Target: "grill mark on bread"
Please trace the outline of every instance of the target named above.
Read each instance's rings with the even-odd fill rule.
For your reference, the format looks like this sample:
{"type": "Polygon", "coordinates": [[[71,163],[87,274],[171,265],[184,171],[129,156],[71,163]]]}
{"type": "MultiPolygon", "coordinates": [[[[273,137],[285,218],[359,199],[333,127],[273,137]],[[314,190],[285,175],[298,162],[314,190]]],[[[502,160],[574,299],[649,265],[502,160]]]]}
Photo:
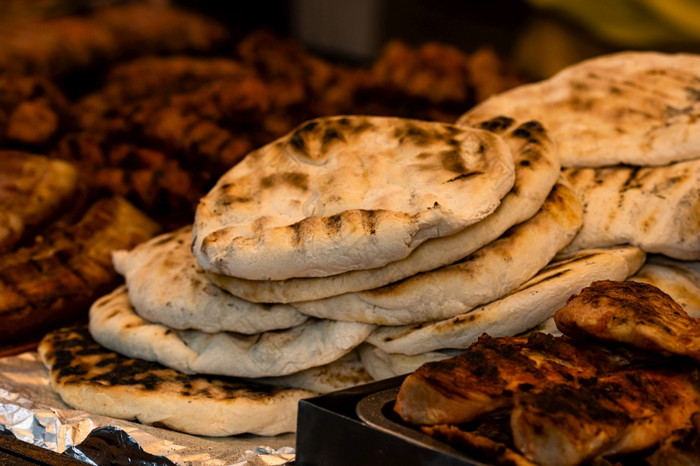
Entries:
{"type": "Polygon", "coordinates": [[[511,127],[515,122],[515,120],[509,117],[503,116],[499,116],[480,123],[477,127],[496,133],[501,133],[511,127]]]}
{"type": "Polygon", "coordinates": [[[370,235],[374,235],[376,232],[376,227],[378,218],[378,212],[374,210],[363,210],[360,210],[361,216],[362,214],[361,223],[364,231],[370,235]]]}
{"type": "Polygon", "coordinates": [[[343,222],[341,214],[337,214],[331,216],[327,218],[325,224],[326,230],[329,236],[336,236],[340,231],[342,227],[343,222]]]}
{"type": "MultiPolygon", "coordinates": [[[[689,101],[694,102],[700,102],[700,89],[691,87],[685,87],[684,89],[686,93],[686,97],[689,101]]],[[[697,77],[696,80],[697,82],[697,77]]]]}
{"type": "Polygon", "coordinates": [[[276,173],[262,178],[260,182],[261,188],[268,189],[284,184],[298,188],[304,191],[308,190],[309,183],[308,174],[296,172],[285,172],[283,173],[276,173]]]}
{"type": "Polygon", "coordinates": [[[452,137],[462,130],[458,128],[450,126],[443,126],[443,131],[437,130],[429,131],[419,127],[412,123],[408,122],[402,127],[397,127],[394,131],[393,135],[398,141],[400,145],[409,143],[419,147],[432,145],[438,142],[443,142],[454,149],[459,148],[459,142],[452,137]]]}
{"type": "Polygon", "coordinates": [[[542,141],[539,139],[546,137],[546,131],[542,125],[538,121],[532,120],[522,124],[512,132],[512,135],[519,138],[526,139],[529,143],[538,144],[542,141]]]}
{"type": "Polygon", "coordinates": [[[328,128],[323,132],[322,145],[322,151],[324,152],[328,151],[331,145],[337,142],[346,142],[345,137],[340,132],[333,128],[328,128]]]}
{"type": "MultiPolygon", "coordinates": [[[[472,175],[477,174],[477,172],[469,173],[459,152],[454,150],[440,152],[440,158],[441,166],[447,170],[464,175],[472,175]]],[[[479,153],[482,155],[485,149],[482,143],[479,148],[479,153]]]]}
{"type": "MultiPolygon", "coordinates": [[[[446,181],[446,183],[452,182],[465,179],[468,178],[479,175],[483,175],[484,173],[480,171],[476,171],[474,172],[464,173],[457,176],[446,181]]],[[[514,185],[512,189],[511,187],[511,192],[514,192],[515,188],[515,186],[514,185]]]]}
{"type": "Polygon", "coordinates": [[[288,227],[292,230],[291,243],[294,247],[299,247],[302,243],[304,238],[303,231],[302,221],[293,224],[288,227]]]}

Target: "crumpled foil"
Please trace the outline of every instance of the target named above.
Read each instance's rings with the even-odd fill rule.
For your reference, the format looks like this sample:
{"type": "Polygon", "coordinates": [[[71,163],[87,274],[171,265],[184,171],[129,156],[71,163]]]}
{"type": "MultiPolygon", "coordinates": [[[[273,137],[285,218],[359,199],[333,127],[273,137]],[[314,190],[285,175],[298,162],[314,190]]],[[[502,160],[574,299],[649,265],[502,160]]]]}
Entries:
{"type": "Polygon", "coordinates": [[[274,437],[263,437],[251,435],[217,438],[194,436],[126,421],[91,414],[71,409],[51,389],[47,371],[36,352],[27,352],[16,356],[0,358],[0,430],[10,433],[22,441],[82,460],[88,464],[100,464],[91,455],[105,454],[106,448],[101,445],[110,445],[113,455],[126,454],[140,450],[146,459],[140,458],[139,465],[157,465],[173,463],[179,465],[194,465],[199,464],[237,466],[276,466],[293,464],[295,455],[295,434],[286,434],[274,437]]]}

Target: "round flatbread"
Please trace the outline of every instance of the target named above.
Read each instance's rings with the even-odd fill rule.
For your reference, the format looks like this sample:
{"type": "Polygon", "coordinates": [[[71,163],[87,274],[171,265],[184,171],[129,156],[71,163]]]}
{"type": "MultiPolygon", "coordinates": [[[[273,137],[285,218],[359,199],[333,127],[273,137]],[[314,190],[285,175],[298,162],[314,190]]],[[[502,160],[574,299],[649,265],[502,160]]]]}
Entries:
{"type": "Polygon", "coordinates": [[[638,247],[649,253],[657,253],[682,260],[700,260],[700,159],[675,163],[660,167],[635,167],[585,168],[564,170],[564,174],[582,199],[584,204],[583,227],[565,251],[572,252],[583,249],[614,246],[628,244],[638,247]]]}
{"type": "Polygon", "coordinates": [[[414,372],[419,367],[428,362],[437,361],[453,357],[463,352],[461,349],[455,350],[447,350],[435,351],[414,355],[395,354],[387,353],[372,345],[368,344],[363,344],[358,348],[361,360],[367,371],[375,380],[385,379],[414,372]]]}
{"type": "Polygon", "coordinates": [[[582,251],[570,257],[551,263],[535,276],[509,295],[451,319],[411,326],[391,327],[380,327],[374,331],[366,341],[386,352],[413,355],[448,348],[466,348],[478,339],[484,332],[493,337],[516,335],[534,327],[552,317],[557,310],[563,306],[568,298],[598,279],[623,280],[637,271],[644,264],[645,254],[637,248],[625,247],[608,249],[582,251]]]}
{"type": "Polygon", "coordinates": [[[647,52],[623,52],[594,58],[567,68],[545,81],[521,86],[490,98],[470,110],[458,120],[458,124],[471,124],[499,115],[508,115],[519,120],[536,119],[544,124],[557,144],[563,167],[586,167],[615,165],[621,163],[640,166],[659,165],[696,158],[700,155],[700,88],[700,55],[647,52]]]}
{"type": "Polygon", "coordinates": [[[210,273],[209,280],[235,295],[250,301],[266,303],[286,303],[320,299],[345,293],[377,288],[416,274],[456,262],[497,238],[510,227],[531,217],[541,206],[560,174],[559,160],[545,129],[535,121],[518,124],[508,117],[498,117],[479,124],[479,128],[488,130],[503,136],[512,153],[515,167],[515,181],[513,187],[493,213],[482,220],[450,236],[426,240],[405,258],[377,268],[351,271],[327,277],[307,278],[291,278],[287,280],[248,280],[210,273]]]}
{"type": "Polygon", "coordinates": [[[657,255],[648,255],[644,266],[635,274],[629,280],[647,283],[657,287],[669,295],[693,318],[700,318],[700,261],[680,261],[657,255]]]}
{"type": "Polygon", "coordinates": [[[214,436],[227,436],[248,433],[260,435],[275,435],[296,430],[297,407],[299,400],[315,396],[313,392],[299,389],[275,387],[234,379],[186,375],[152,362],[128,358],[104,348],[94,341],[85,326],[52,331],[39,343],[38,352],[49,372],[52,389],[71,407],[91,413],[127,420],[137,420],[141,423],[197,435],[214,436]]]}
{"type": "Polygon", "coordinates": [[[251,378],[288,375],[305,369],[330,363],[352,350],[366,338],[375,326],[369,324],[311,319],[294,328],[253,335],[243,335],[225,332],[212,334],[191,330],[179,331],[157,324],[149,323],[136,314],[129,302],[126,288],[122,286],[96,301],[90,308],[89,323],[90,332],[97,342],[110,349],[131,357],[157,362],[184,373],[216,374],[251,378]]]}
{"type": "Polygon", "coordinates": [[[179,230],[161,235],[141,244],[130,251],[115,251],[112,256],[115,269],[125,277],[130,302],[137,313],[146,320],[177,330],[192,329],[210,333],[216,333],[226,331],[247,334],[255,334],[271,330],[294,327],[304,322],[308,318],[289,305],[277,305],[257,304],[235,297],[209,282],[204,272],[191,253],[191,227],[184,227],[179,230]]]}
{"type": "Polygon", "coordinates": [[[213,189],[201,199],[195,214],[193,253],[207,271],[253,280],[282,280],[293,277],[317,277],[382,266],[405,257],[425,240],[452,234],[492,213],[514,183],[514,169],[510,149],[497,134],[473,128],[460,128],[444,123],[386,117],[339,116],[322,118],[305,123],[288,135],[255,151],[221,177],[213,189]]]}
{"type": "Polygon", "coordinates": [[[574,236],[581,225],[581,205],[579,200],[568,186],[560,181],[552,190],[539,212],[527,221],[513,227],[498,239],[457,263],[419,274],[378,289],[340,295],[320,300],[294,303],[295,307],[303,313],[318,317],[386,325],[404,325],[448,318],[464,313],[477,306],[497,299],[512,291],[541,270],[574,236]]]}
{"type": "Polygon", "coordinates": [[[255,382],[276,386],[300,388],[321,394],[327,393],[372,382],[374,380],[365,369],[356,349],[336,360],[326,365],[311,368],[290,375],[278,377],[265,377],[254,379],[255,382]]]}

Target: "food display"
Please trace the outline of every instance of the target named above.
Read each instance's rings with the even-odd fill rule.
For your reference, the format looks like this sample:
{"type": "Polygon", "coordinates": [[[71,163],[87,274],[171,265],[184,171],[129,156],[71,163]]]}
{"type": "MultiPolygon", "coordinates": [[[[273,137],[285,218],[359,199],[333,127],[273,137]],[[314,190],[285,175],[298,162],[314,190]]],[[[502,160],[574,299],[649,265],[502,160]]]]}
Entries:
{"type": "Polygon", "coordinates": [[[693,417],[700,403],[697,387],[697,367],[680,356],[696,359],[697,323],[669,296],[653,285],[632,281],[596,281],[571,297],[553,318],[564,336],[554,336],[537,332],[527,336],[491,338],[486,335],[462,354],[439,362],[427,363],[406,378],[397,395],[395,409],[409,423],[421,425],[424,432],[471,451],[490,461],[499,460],[498,451],[508,451],[508,456],[526,464],[580,464],[595,458],[616,457],[641,452],[641,458],[651,456],[656,447],[669,436],[694,431],[693,417]],[[510,430],[502,429],[497,437],[475,427],[486,422],[485,414],[507,408],[510,430]]]}
{"type": "MultiPolygon", "coordinates": [[[[380,414],[394,422],[382,435],[412,432],[412,447],[429,451],[440,445],[473,461],[500,464],[613,464],[643,457],[652,464],[691,454],[698,440],[697,319],[700,315],[700,159],[695,132],[700,106],[700,58],[691,54],[624,52],[591,58],[538,83],[526,83],[487,46],[467,54],[447,44],[388,42],[368,66],[341,64],[315,55],[294,40],[254,30],[234,43],[219,22],[158,2],[126,2],[60,18],[30,19],[45,28],[35,38],[22,29],[0,36],[0,41],[0,150],[0,340],[14,344],[32,343],[56,399],[71,409],[191,435],[208,437],[301,435],[308,439],[309,417],[298,418],[298,407],[317,398],[345,406],[339,426],[348,422],[348,401],[365,387],[395,379],[395,390],[380,414]],[[56,35],[65,35],[65,47],[48,47],[56,35]]],[[[358,404],[357,422],[370,426],[358,404]]]]}

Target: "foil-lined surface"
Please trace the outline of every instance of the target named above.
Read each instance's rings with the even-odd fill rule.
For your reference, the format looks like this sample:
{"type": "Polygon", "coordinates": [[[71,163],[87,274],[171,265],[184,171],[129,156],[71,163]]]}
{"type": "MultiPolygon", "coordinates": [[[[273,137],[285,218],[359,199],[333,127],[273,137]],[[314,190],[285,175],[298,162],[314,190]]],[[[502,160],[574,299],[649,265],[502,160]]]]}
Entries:
{"type": "MultiPolygon", "coordinates": [[[[116,445],[117,437],[125,434],[127,439],[133,439],[134,445],[150,455],[164,458],[177,465],[194,465],[198,464],[236,466],[273,466],[294,464],[295,434],[288,434],[272,437],[248,435],[221,438],[199,437],[75,410],[66,405],[51,389],[47,371],[36,352],[27,352],[16,356],[0,358],[0,429],[12,434],[21,440],[61,454],[69,454],[90,464],[90,458],[82,458],[80,446],[93,432],[113,439],[116,445]]],[[[165,464],[154,459],[150,464],[165,464]]]]}

